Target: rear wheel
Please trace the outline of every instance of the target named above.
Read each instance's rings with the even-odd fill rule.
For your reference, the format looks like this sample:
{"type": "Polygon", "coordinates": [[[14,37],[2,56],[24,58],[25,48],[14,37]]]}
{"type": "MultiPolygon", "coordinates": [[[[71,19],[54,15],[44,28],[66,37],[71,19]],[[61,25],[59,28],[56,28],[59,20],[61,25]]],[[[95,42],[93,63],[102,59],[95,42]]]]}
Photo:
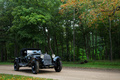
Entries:
{"type": "Polygon", "coordinates": [[[14,65],[14,69],[15,71],[19,71],[19,66],[18,62],[15,62],[14,65]]]}
{"type": "Polygon", "coordinates": [[[59,60],[57,61],[56,62],[56,66],[54,68],[56,72],[60,72],[62,69],[62,64],[60,60],[59,60]]]}
{"type": "Polygon", "coordinates": [[[37,74],[39,71],[39,63],[40,62],[36,61],[32,64],[32,70],[33,74],[37,74]]]}

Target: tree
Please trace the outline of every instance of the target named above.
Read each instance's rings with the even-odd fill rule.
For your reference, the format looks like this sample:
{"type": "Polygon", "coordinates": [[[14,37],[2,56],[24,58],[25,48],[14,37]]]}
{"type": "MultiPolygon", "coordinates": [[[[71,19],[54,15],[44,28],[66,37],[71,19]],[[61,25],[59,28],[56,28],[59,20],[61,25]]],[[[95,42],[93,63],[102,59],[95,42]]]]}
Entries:
{"type": "MultiPolygon", "coordinates": [[[[75,62],[75,29],[76,19],[75,19],[77,11],[76,13],[77,9],[78,11],[78,7],[79,1],[77,0],[66,0],[68,1],[60,0],[65,4],[61,5],[61,9],[59,13],[64,14],[66,14],[67,11],[67,15],[69,12],[69,16],[72,15],[73,15],[70,20],[72,22],[73,30],[73,59],[75,62]]],[[[67,40],[67,42],[68,42],[68,41],[67,40]]]]}
{"type": "Polygon", "coordinates": [[[1,47],[1,61],[7,61],[7,47],[6,46],[8,45],[6,45],[8,41],[6,40],[10,40],[9,37],[9,30],[12,25],[12,23],[13,17],[11,13],[13,9],[14,6],[12,2],[11,4],[10,1],[6,0],[1,0],[0,3],[0,35],[1,33],[0,38],[0,42],[2,46],[1,47]]]}
{"type": "Polygon", "coordinates": [[[116,17],[120,16],[119,14],[120,12],[116,12],[120,10],[119,7],[119,1],[117,0],[112,0],[108,1],[108,0],[107,1],[103,0],[95,3],[97,3],[97,4],[95,9],[92,9],[90,13],[91,13],[92,17],[91,19],[93,20],[88,21],[91,23],[89,24],[96,22],[97,21],[101,21],[106,28],[108,28],[109,34],[110,48],[110,56],[111,62],[113,60],[112,45],[111,28],[112,26],[111,20],[113,23],[113,24],[118,22],[116,21],[113,22],[113,20],[117,20],[118,18],[116,17]]]}

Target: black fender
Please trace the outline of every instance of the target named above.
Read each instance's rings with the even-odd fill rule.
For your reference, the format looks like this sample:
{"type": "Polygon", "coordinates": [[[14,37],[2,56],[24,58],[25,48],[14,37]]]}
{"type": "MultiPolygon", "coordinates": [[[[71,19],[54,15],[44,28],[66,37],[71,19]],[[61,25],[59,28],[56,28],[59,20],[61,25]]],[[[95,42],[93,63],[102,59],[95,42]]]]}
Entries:
{"type": "Polygon", "coordinates": [[[37,61],[39,61],[39,58],[36,58],[32,59],[31,63],[33,64],[34,63],[37,61]]]}
{"type": "Polygon", "coordinates": [[[16,62],[19,63],[19,58],[16,57],[14,61],[15,64],[16,62]]]}
{"type": "MultiPolygon", "coordinates": [[[[55,70],[56,68],[56,66],[57,68],[59,61],[62,67],[61,61],[61,58],[58,56],[57,56],[53,59],[53,63],[55,70]]],[[[61,67],[61,69],[62,69],[62,68],[61,67]]]]}
{"type": "Polygon", "coordinates": [[[58,56],[56,56],[53,60],[55,63],[57,60],[61,60],[62,59],[58,56]]]}

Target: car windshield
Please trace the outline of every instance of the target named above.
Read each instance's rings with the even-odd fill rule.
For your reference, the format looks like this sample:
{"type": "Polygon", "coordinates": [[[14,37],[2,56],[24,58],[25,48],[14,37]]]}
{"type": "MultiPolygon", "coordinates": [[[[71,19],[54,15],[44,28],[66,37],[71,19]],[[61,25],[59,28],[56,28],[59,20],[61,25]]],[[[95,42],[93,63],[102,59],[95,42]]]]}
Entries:
{"type": "Polygon", "coordinates": [[[41,50],[27,50],[27,56],[35,54],[36,55],[37,54],[41,54],[41,50]]]}

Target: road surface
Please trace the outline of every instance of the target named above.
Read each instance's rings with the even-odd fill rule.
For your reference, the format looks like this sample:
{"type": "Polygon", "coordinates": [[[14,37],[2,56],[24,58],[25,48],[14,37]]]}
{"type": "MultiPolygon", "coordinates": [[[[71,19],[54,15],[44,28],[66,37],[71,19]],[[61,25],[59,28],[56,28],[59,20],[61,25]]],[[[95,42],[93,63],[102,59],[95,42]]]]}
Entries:
{"type": "Polygon", "coordinates": [[[79,68],[63,68],[61,72],[59,73],[60,72],[55,72],[54,69],[40,69],[38,74],[32,74],[31,68],[29,67],[21,67],[19,71],[14,71],[14,69],[12,65],[0,65],[0,73],[10,74],[17,75],[31,76],[36,77],[46,78],[61,80],[120,80],[120,71],[116,70],[106,70],[102,69],[104,70],[96,69],[84,69],[82,68],[83,69],[79,68]]]}

